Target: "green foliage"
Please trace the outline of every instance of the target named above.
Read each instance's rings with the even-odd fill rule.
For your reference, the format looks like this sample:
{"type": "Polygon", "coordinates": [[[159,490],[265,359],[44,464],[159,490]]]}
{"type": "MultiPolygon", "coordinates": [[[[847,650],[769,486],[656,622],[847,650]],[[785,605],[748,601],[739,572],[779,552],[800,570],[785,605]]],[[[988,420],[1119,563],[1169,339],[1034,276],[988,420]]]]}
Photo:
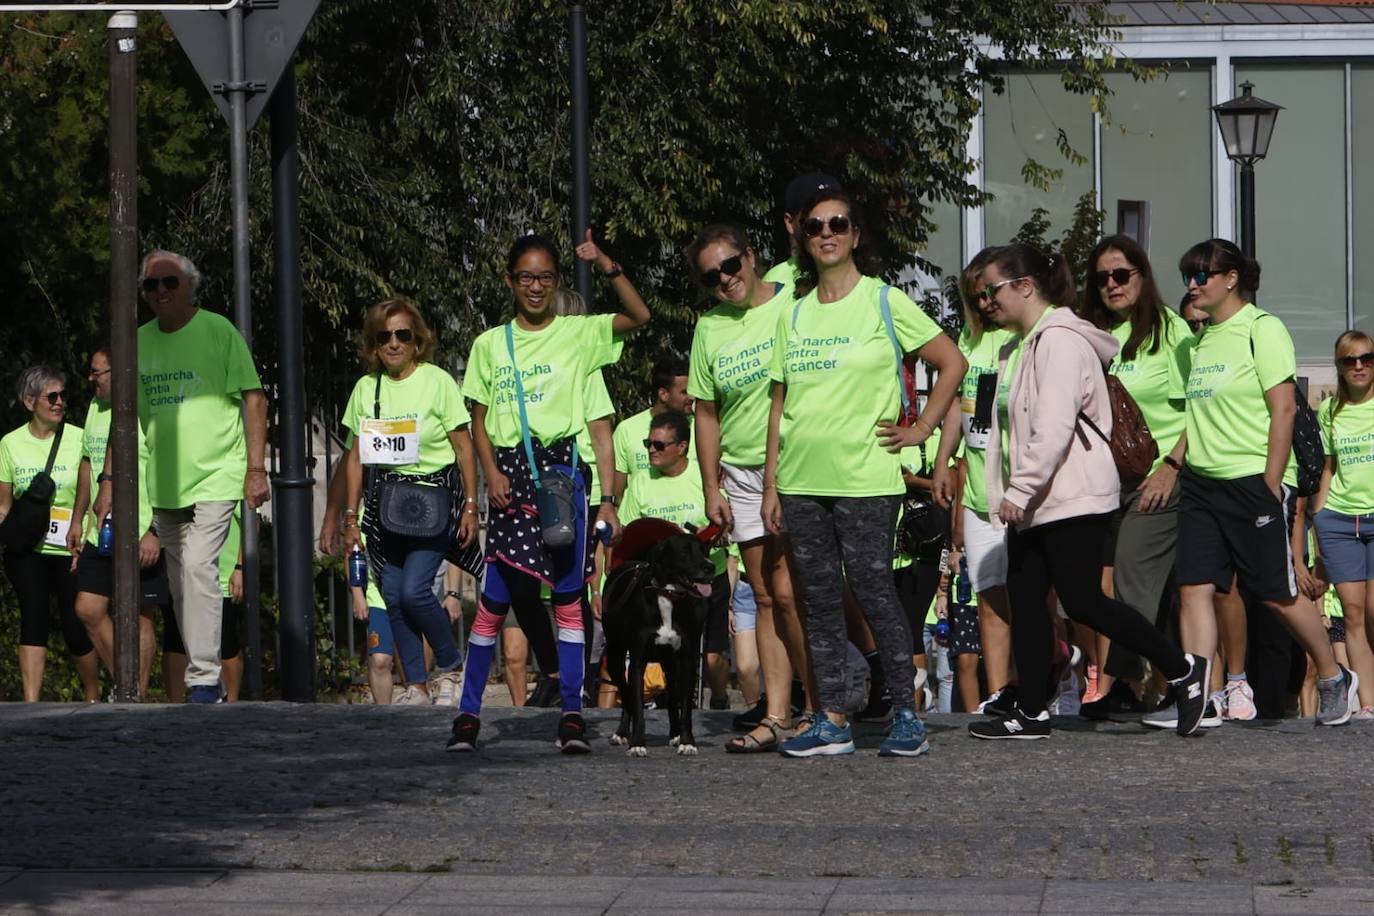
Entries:
{"type": "Polygon", "coordinates": [[[1053,250],[1066,258],[1075,277],[1080,278],[1085,274],[1087,257],[1102,235],[1105,212],[1097,207],[1095,192],[1089,191],[1080,196],[1075,204],[1070,224],[1065,228],[1057,242],[1050,239],[1049,235],[1051,228],[1047,209],[1035,208],[1025,223],[1017,231],[1010,241],[1028,244],[1047,251],[1053,250]]]}

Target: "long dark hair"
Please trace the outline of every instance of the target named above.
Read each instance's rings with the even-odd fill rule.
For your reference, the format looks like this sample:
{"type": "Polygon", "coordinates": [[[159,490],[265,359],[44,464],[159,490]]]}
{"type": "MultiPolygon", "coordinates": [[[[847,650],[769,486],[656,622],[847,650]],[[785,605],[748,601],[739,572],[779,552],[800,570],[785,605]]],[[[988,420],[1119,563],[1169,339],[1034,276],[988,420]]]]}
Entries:
{"type": "Polygon", "coordinates": [[[1106,252],[1114,250],[1120,253],[1139,275],[1140,293],[1127,318],[1131,326],[1131,333],[1121,351],[1121,359],[1126,362],[1134,360],[1141,347],[1148,341],[1147,353],[1154,354],[1160,350],[1164,337],[1167,306],[1159,292],[1148,256],[1144,249],[1135,239],[1125,235],[1114,235],[1103,239],[1093,248],[1086,261],[1083,297],[1077,313],[1103,330],[1111,330],[1121,319],[1102,299],[1100,288],[1093,278],[1099,260],[1106,252]]]}
{"type": "Polygon", "coordinates": [[[1007,279],[1026,277],[1032,278],[1045,298],[1054,305],[1073,309],[1077,301],[1077,292],[1075,280],[1065,258],[1060,253],[1046,253],[1033,246],[1023,243],[1015,243],[996,249],[988,258],[987,264],[996,265],[1000,273],[1007,279]]]}
{"type": "Polygon", "coordinates": [[[882,266],[859,209],[848,194],[839,188],[826,188],[813,195],[795,216],[794,235],[797,245],[798,278],[795,289],[795,298],[802,298],[815,288],[818,281],[818,269],[806,246],[807,239],[803,227],[811,212],[824,201],[835,201],[844,204],[847,209],[852,233],[857,231],[859,240],[853,251],[852,260],[861,274],[867,276],[879,276],[882,266]]]}
{"type": "Polygon", "coordinates": [[[1188,249],[1180,259],[1179,269],[1185,276],[1201,271],[1236,271],[1238,275],[1238,286],[1243,298],[1249,299],[1259,290],[1261,269],[1258,262],[1245,256],[1235,244],[1227,240],[1214,238],[1197,244],[1188,249]]]}

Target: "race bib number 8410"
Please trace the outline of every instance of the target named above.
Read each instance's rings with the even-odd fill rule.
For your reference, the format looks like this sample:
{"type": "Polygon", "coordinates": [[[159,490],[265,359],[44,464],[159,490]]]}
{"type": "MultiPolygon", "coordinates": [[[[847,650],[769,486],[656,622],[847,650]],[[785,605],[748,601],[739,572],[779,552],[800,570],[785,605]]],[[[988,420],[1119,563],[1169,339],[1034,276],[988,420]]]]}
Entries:
{"type": "Polygon", "coordinates": [[[377,419],[363,419],[359,436],[360,461],[365,465],[386,465],[395,466],[416,464],[419,460],[419,440],[418,421],[413,418],[395,420],[377,419]]]}

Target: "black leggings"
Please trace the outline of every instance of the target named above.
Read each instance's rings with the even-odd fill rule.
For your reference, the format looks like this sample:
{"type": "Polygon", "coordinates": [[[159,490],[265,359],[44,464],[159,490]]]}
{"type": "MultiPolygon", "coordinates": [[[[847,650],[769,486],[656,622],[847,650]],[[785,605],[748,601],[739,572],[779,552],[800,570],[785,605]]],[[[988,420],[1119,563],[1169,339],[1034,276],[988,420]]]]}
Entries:
{"type": "Polygon", "coordinates": [[[1012,611],[1011,638],[1019,680],[1018,703],[1023,713],[1034,718],[1048,703],[1053,627],[1045,605],[1050,588],[1054,588],[1066,614],[1147,659],[1170,680],[1185,676],[1191,668],[1184,654],[1133,608],[1104,595],[1101,588],[1102,546],[1108,535],[1109,514],[1062,519],[1022,531],[1010,530],[1008,542],[1008,595],[1012,611]]]}
{"type": "Polygon", "coordinates": [[[924,645],[921,637],[931,604],[939,588],[940,576],[938,559],[916,559],[908,566],[895,570],[894,577],[897,591],[913,641],[912,652],[917,655],[924,654],[924,645]]]}
{"type": "Polygon", "coordinates": [[[553,626],[547,606],[542,597],[540,581],[532,576],[520,573],[513,569],[506,569],[504,573],[511,600],[510,610],[514,612],[517,624],[527,639],[541,674],[546,676],[558,674],[560,669],[553,626]]]}
{"type": "Polygon", "coordinates": [[[76,576],[70,571],[71,557],[44,554],[10,549],[5,552],[5,570],[17,597],[21,615],[20,645],[46,648],[49,641],[52,601],[56,599],[58,620],[68,649],[74,657],[81,657],[93,651],[93,645],[85,628],[75,614],[76,576]]]}
{"type": "MultiPolygon", "coordinates": [[[[228,660],[236,658],[242,650],[241,626],[245,607],[228,597],[224,597],[222,605],[221,647],[220,652],[220,660],[228,660]]],[[[183,655],[187,654],[171,603],[161,607],[164,627],[162,641],[162,652],[183,655]]]]}

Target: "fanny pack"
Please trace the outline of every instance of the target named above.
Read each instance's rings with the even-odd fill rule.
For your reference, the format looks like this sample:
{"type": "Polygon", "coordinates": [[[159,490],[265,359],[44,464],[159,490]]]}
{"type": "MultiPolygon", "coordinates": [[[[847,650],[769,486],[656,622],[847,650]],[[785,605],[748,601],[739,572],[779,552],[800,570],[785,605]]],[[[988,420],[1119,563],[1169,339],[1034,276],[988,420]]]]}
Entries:
{"type": "MultiPolygon", "coordinates": [[[[433,538],[450,532],[453,498],[450,488],[433,483],[417,481],[398,476],[380,480],[377,500],[378,522],[385,532],[399,536],[415,538],[433,538]]],[[[380,419],[380,398],[381,374],[378,372],[374,394],[374,419],[380,419]]],[[[369,475],[373,478],[371,486],[378,486],[375,468],[369,468],[369,475]]]]}
{"type": "Polygon", "coordinates": [[[548,548],[564,548],[573,544],[578,533],[575,518],[575,502],[580,496],[581,488],[576,478],[579,458],[575,441],[573,447],[571,473],[566,473],[560,468],[551,468],[541,473],[534,454],[529,428],[522,379],[514,348],[513,323],[507,323],[505,337],[513,371],[523,444],[535,489],[535,502],[542,541],[548,548]]]}
{"type": "Polygon", "coordinates": [[[31,551],[37,548],[44,539],[50,523],[50,509],[57,489],[51,473],[61,442],[65,423],[61,423],[56,430],[44,470],[33,477],[27,489],[13,501],[10,511],[0,525],[0,545],[18,550],[31,551]]]}

